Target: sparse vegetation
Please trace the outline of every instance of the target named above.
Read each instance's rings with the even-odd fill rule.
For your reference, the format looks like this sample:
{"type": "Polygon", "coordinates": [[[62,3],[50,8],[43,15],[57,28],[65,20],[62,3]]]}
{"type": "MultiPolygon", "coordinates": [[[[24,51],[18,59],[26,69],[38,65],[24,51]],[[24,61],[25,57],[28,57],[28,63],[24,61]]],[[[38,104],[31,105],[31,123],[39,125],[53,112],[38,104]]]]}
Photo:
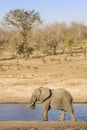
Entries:
{"type": "MultiPolygon", "coordinates": [[[[56,23],[48,25],[43,25],[43,23],[39,13],[34,10],[29,11],[22,9],[17,9],[8,11],[2,20],[0,20],[0,103],[28,103],[33,90],[39,87],[48,87],[53,89],[58,88],[64,88],[70,91],[73,97],[74,102],[83,103],[87,103],[87,24],[76,22],[72,22],[69,26],[65,23],[56,23]]],[[[0,129],[3,130],[87,130],[87,122],[65,122],[65,124],[58,122],[44,122],[37,122],[35,127],[35,122],[30,122],[25,121],[19,122],[19,126],[17,121],[8,121],[6,124],[6,121],[0,121],[0,129]]]]}
{"type": "Polygon", "coordinates": [[[10,12],[8,12],[4,18],[4,23],[9,26],[16,27],[16,29],[18,29],[21,34],[22,38],[23,43],[22,41],[21,45],[18,45],[17,52],[19,54],[25,53],[27,54],[26,57],[27,59],[30,53],[31,55],[31,46],[28,41],[28,37],[27,39],[29,32],[30,34],[30,31],[33,27],[34,26],[38,23],[41,23],[40,17],[38,12],[33,11],[35,10],[29,11],[27,11],[23,9],[22,10],[18,9],[14,9],[16,10],[10,10],[10,12]]]}
{"type": "MultiPolygon", "coordinates": [[[[61,81],[61,79],[87,79],[87,62],[86,58],[87,54],[86,55],[87,47],[87,26],[83,24],[79,23],[71,23],[71,25],[67,25],[64,23],[59,23],[48,25],[43,25],[37,26],[36,22],[41,22],[41,18],[37,12],[33,11],[27,12],[29,11],[21,10],[20,11],[19,9],[8,12],[5,17],[5,21],[4,23],[4,18],[1,22],[3,23],[0,30],[0,76],[3,88],[4,88],[4,78],[8,81],[5,86],[8,87],[8,93],[7,94],[7,90],[2,90],[1,88],[1,92],[0,94],[2,94],[6,92],[5,96],[2,100],[2,95],[0,101],[4,100],[9,101],[9,97],[8,96],[9,92],[13,91],[12,88],[14,88],[15,92],[11,101],[12,103],[15,99],[18,102],[23,101],[27,101],[28,99],[28,95],[26,99],[22,97],[26,95],[27,89],[29,90],[32,86],[33,91],[34,87],[45,86],[51,84],[53,85],[51,86],[57,86],[53,83],[58,84],[58,81],[61,81]],[[19,81],[17,86],[14,83],[10,84],[9,82],[11,77],[15,83],[17,79],[18,77],[19,81]],[[25,40],[26,42],[27,47],[26,49],[29,60],[26,60],[25,55],[25,40]],[[20,92],[24,92],[20,98],[18,89],[20,89],[20,92]],[[6,21],[10,24],[10,28],[9,29],[6,23],[5,24],[6,21]],[[65,60],[65,58],[68,54],[67,60],[65,60]],[[16,28],[13,26],[12,25],[16,25],[16,28]],[[17,95],[17,90],[18,92],[18,98],[17,95]],[[19,87],[22,86],[23,88],[19,87]],[[22,81],[20,81],[21,78],[22,81]],[[23,22],[22,20],[23,17],[23,22]],[[66,43],[66,48],[65,46],[66,43]]],[[[82,89],[82,86],[77,84],[77,83],[72,82],[67,86],[80,86],[80,89],[82,89]]],[[[78,100],[84,102],[81,98],[77,96],[76,100],[78,100]]],[[[85,98],[84,100],[86,100],[86,96],[85,98]]]]}
{"type": "Polygon", "coordinates": [[[48,55],[57,55],[70,53],[71,55],[71,56],[76,53],[84,53],[81,55],[84,55],[84,59],[86,60],[87,42],[87,26],[82,23],[71,23],[71,25],[67,25],[64,23],[57,23],[49,25],[42,25],[38,26],[38,23],[43,23],[40,21],[42,21],[38,12],[33,11],[35,10],[29,11],[22,9],[16,9],[8,12],[3,19],[0,24],[2,25],[0,31],[0,50],[1,56],[0,58],[12,57],[14,54],[17,59],[18,54],[19,56],[20,54],[19,58],[28,57],[42,57],[43,61],[45,61],[45,56],[48,55]],[[81,47],[82,49],[82,50],[80,49],[81,47]]]}

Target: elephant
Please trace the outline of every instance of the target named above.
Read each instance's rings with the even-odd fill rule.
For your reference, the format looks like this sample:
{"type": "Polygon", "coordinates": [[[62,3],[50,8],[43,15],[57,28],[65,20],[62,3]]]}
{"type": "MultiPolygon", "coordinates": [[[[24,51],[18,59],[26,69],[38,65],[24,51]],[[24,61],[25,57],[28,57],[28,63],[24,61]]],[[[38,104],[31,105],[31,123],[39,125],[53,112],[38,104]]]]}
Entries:
{"type": "Polygon", "coordinates": [[[33,109],[35,108],[35,104],[39,104],[38,103],[43,105],[42,115],[43,119],[43,121],[48,121],[48,111],[52,108],[57,109],[62,111],[61,117],[60,117],[59,121],[63,121],[65,120],[65,116],[66,112],[69,112],[72,118],[72,121],[76,121],[76,119],[73,108],[73,104],[71,103],[73,103],[73,99],[70,93],[66,90],[62,88],[56,89],[50,89],[45,87],[41,87],[36,89],[35,88],[34,92],[33,92],[29,102],[28,107],[31,107],[29,108],[33,109]]]}

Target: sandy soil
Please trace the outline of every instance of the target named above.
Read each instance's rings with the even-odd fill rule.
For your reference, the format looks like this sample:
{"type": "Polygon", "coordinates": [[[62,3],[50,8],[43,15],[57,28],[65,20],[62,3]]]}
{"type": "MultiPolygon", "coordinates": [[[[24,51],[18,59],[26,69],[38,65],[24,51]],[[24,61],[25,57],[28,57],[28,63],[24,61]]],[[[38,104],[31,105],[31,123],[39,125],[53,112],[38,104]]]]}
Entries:
{"type": "Polygon", "coordinates": [[[71,61],[64,61],[64,55],[49,56],[45,57],[45,59],[46,63],[43,63],[42,59],[32,59],[28,60],[20,59],[19,64],[17,64],[17,60],[16,59],[10,60],[0,61],[0,102],[4,103],[7,102],[11,103],[12,102],[16,103],[21,102],[28,102],[34,89],[38,88],[39,87],[46,87],[56,89],[60,88],[64,88],[68,90],[72,95],[74,99],[74,102],[87,102],[87,60],[84,60],[82,54],[76,54],[72,57],[71,61]]]}
{"type": "Polygon", "coordinates": [[[9,121],[11,122],[8,121],[6,122],[0,122],[0,130],[87,130],[87,123],[85,122],[33,122],[29,121],[31,122],[25,121],[9,121]]]}
{"type": "MultiPolygon", "coordinates": [[[[33,85],[33,79],[23,78],[17,77],[19,78],[1,78],[0,81],[0,102],[2,103],[6,103],[6,102],[10,103],[15,102],[13,103],[28,102],[30,97],[31,97],[31,95],[34,90],[35,89],[39,87],[46,87],[54,89],[63,88],[64,88],[69,91],[72,95],[74,100],[74,102],[87,102],[87,80],[85,79],[73,79],[75,78],[69,79],[70,78],[66,79],[62,79],[64,78],[56,80],[48,82],[44,84],[40,83],[35,85],[34,83],[33,85]]],[[[34,79],[37,80],[39,79],[34,79]]]]}
{"type": "MultiPolygon", "coordinates": [[[[22,102],[28,103],[29,100],[34,89],[38,88],[39,87],[46,87],[54,89],[63,88],[67,89],[72,95],[74,100],[74,102],[85,103],[87,103],[87,60],[83,60],[82,58],[84,57],[76,55],[78,56],[73,57],[72,60],[73,61],[64,61],[63,59],[64,57],[60,57],[56,56],[44,58],[46,59],[46,63],[43,63],[42,60],[38,59],[31,60],[27,61],[21,60],[19,65],[17,65],[15,60],[5,61],[1,61],[0,64],[0,103],[24,103],[22,102]]],[[[19,121],[0,121],[0,130],[87,130],[87,122],[40,122],[31,122],[23,121],[25,122],[19,121]]]]}

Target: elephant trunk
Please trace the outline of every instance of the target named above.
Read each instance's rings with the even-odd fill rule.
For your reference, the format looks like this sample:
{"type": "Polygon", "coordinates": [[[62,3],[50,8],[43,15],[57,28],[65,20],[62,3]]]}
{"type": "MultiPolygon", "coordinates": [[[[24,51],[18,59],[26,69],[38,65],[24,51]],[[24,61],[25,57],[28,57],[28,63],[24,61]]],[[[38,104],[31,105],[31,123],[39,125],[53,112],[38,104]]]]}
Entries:
{"type": "Polygon", "coordinates": [[[33,109],[35,108],[36,98],[35,97],[31,97],[30,102],[29,100],[28,108],[29,106],[32,110],[33,109]]]}

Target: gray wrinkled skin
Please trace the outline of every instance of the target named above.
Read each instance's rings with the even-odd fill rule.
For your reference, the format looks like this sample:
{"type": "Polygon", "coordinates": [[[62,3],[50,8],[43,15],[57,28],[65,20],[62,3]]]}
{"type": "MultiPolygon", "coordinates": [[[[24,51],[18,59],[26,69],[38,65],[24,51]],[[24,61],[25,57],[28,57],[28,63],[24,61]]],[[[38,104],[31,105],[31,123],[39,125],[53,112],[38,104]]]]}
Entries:
{"type": "Polygon", "coordinates": [[[72,102],[73,104],[73,99],[71,95],[67,90],[63,89],[59,88],[61,89],[51,89],[40,87],[42,88],[35,89],[32,95],[29,103],[29,107],[33,109],[35,108],[35,104],[38,103],[42,104],[43,106],[42,116],[44,121],[47,121],[48,119],[48,110],[50,110],[52,108],[60,110],[62,110],[62,115],[61,113],[60,121],[64,121],[65,117],[66,110],[67,111],[69,112],[71,116],[73,121],[77,120],[76,119],[74,114],[73,107],[72,102]]]}

